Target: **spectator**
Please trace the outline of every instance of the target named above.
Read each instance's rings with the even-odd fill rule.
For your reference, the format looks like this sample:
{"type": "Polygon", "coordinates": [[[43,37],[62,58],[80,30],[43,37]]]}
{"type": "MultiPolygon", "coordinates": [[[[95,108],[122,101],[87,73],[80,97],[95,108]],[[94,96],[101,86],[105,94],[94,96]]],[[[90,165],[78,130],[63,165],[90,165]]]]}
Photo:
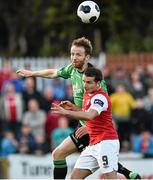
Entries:
{"type": "Polygon", "coordinates": [[[137,72],[133,72],[131,75],[131,92],[135,99],[136,98],[140,98],[144,96],[145,92],[144,86],[141,80],[141,78],[139,74],[137,72]]]}
{"type": "Polygon", "coordinates": [[[36,147],[36,144],[35,139],[31,131],[31,129],[29,125],[27,125],[23,124],[21,128],[21,130],[18,134],[17,138],[19,143],[18,150],[18,152],[24,154],[33,153],[36,147]]]}
{"type": "Polygon", "coordinates": [[[42,98],[41,105],[43,106],[41,106],[43,110],[47,113],[50,111],[53,100],[54,102],[53,93],[51,87],[47,86],[46,86],[44,90],[44,97],[42,98]]]}
{"type": "Polygon", "coordinates": [[[135,68],[134,72],[138,73],[138,74],[140,78],[141,83],[142,82],[144,87],[143,87],[145,91],[145,95],[146,93],[146,87],[147,89],[145,82],[146,77],[146,73],[143,65],[137,65],[135,68]]]}
{"type": "Polygon", "coordinates": [[[131,120],[131,126],[132,134],[139,134],[145,130],[151,130],[151,115],[148,111],[144,109],[143,104],[143,100],[141,99],[136,99],[135,106],[136,107],[132,110],[131,115],[130,122],[131,120]]]}
{"type": "MultiPolygon", "coordinates": [[[[61,115],[53,113],[52,112],[51,110],[50,110],[47,115],[45,127],[46,134],[46,138],[49,143],[50,141],[50,135],[54,129],[58,127],[58,120],[61,116],[61,115]]],[[[57,103],[57,101],[52,101],[55,103],[57,103]]]]}
{"type": "Polygon", "coordinates": [[[145,131],[143,132],[139,135],[134,137],[133,140],[133,150],[134,152],[143,153],[144,157],[152,157],[153,159],[153,136],[149,131],[145,131]]]}
{"type": "Polygon", "coordinates": [[[49,150],[49,144],[46,143],[48,142],[46,142],[44,137],[40,135],[37,135],[35,138],[36,142],[36,146],[35,149],[34,154],[38,156],[41,156],[45,154],[51,150],[50,148],[49,150]]]}
{"type": "Polygon", "coordinates": [[[30,99],[37,99],[40,105],[41,105],[42,97],[42,95],[36,90],[35,83],[34,79],[31,77],[30,77],[26,79],[25,82],[25,89],[22,94],[23,96],[23,97],[25,108],[26,111],[28,108],[28,103],[30,99]]]}
{"type": "Polygon", "coordinates": [[[3,123],[3,130],[7,130],[9,129],[13,131],[16,134],[17,131],[20,126],[23,113],[23,109],[22,100],[21,94],[15,92],[15,91],[14,87],[12,83],[7,83],[5,92],[1,98],[0,109],[1,116],[3,120],[2,125],[3,123]]]}
{"type": "Polygon", "coordinates": [[[10,79],[5,81],[2,87],[2,91],[5,91],[5,89],[8,83],[12,83],[14,87],[16,92],[18,93],[22,93],[22,91],[23,91],[25,87],[24,80],[20,79],[14,70],[13,72],[12,70],[10,77],[10,79]]]}
{"type": "Polygon", "coordinates": [[[52,81],[52,86],[54,99],[59,100],[60,101],[65,99],[66,97],[66,90],[65,81],[58,78],[54,79],[52,81]]]}
{"type": "Polygon", "coordinates": [[[39,108],[39,104],[37,100],[35,99],[31,99],[30,101],[29,99],[28,106],[28,111],[25,112],[23,116],[23,124],[29,125],[31,129],[33,134],[34,134],[34,136],[40,135],[44,137],[45,137],[45,127],[46,115],[45,111],[44,111],[40,109],[39,108]]]}
{"type": "Polygon", "coordinates": [[[131,111],[134,107],[135,103],[135,101],[131,94],[126,90],[124,85],[122,84],[118,84],[115,89],[115,91],[110,97],[112,105],[112,109],[113,117],[114,120],[117,124],[119,136],[121,144],[121,150],[122,148],[122,141],[128,140],[129,142],[130,130],[130,121],[131,111]]]}
{"type": "Polygon", "coordinates": [[[9,155],[17,152],[18,144],[17,140],[16,140],[13,132],[11,131],[7,131],[4,133],[4,137],[2,138],[1,147],[1,156],[4,157],[8,156],[9,155]]]}
{"type": "Polygon", "coordinates": [[[109,95],[113,93],[114,91],[114,89],[112,85],[111,78],[112,80],[111,73],[109,67],[105,66],[102,70],[102,73],[106,82],[108,93],[109,95]]]}
{"type": "Polygon", "coordinates": [[[130,83],[130,82],[128,78],[125,70],[123,66],[119,65],[121,66],[117,66],[114,73],[113,74],[111,81],[111,84],[114,89],[115,89],[118,84],[123,84],[128,91],[130,91],[130,86],[131,88],[130,83]]]}
{"type": "Polygon", "coordinates": [[[71,84],[67,79],[68,83],[67,82],[66,87],[67,95],[66,100],[68,100],[72,102],[73,102],[73,89],[71,84]]]}
{"type": "Polygon", "coordinates": [[[148,91],[147,97],[146,95],[143,100],[144,107],[150,114],[152,118],[151,121],[151,130],[153,134],[153,88],[149,88],[148,91]]]}
{"type": "Polygon", "coordinates": [[[115,92],[110,96],[112,104],[112,112],[115,118],[120,119],[129,119],[131,111],[132,108],[133,110],[135,103],[135,101],[131,94],[126,90],[124,85],[123,84],[119,84],[115,89],[115,92]]]}
{"type": "Polygon", "coordinates": [[[0,70],[0,91],[1,93],[1,89],[5,81],[9,80],[11,76],[11,68],[12,70],[11,62],[6,60],[3,60],[4,64],[3,65],[3,69],[0,70]]]}
{"type": "Polygon", "coordinates": [[[52,133],[51,134],[51,141],[52,147],[53,149],[62,143],[63,140],[70,135],[73,131],[73,129],[71,128],[69,128],[69,123],[67,118],[63,116],[59,118],[58,121],[58,127],[54,129],[52,133]]]}
{"type": "Polygon", "coordinates": [[[147,90],[152,87],[153,87],[153,64],[148,64],[146,69],[147,73],[146,72],[145,82],[146,88],[147,90]]]}
{"type": "Polygon", "coordinates": [[[144,108],[148,111],[151,111],[151,109],[153,105],[153,87],[151,88],[149,88],[146,96],[144,96],[143,101],[144,108]]]}

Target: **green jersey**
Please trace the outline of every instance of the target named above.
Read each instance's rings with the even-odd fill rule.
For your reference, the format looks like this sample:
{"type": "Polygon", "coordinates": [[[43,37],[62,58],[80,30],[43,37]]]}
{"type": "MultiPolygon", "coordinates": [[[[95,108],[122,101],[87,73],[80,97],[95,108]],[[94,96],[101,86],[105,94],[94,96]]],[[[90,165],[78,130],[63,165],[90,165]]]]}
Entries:
{"type": "MultiPolygon", "coordinates": [[[[70,79],[72,84],[73,92],[74,102],[76,106],[81,107],[82,107],[82,103],[84,91],[83,83],[82,79],[83,75],[83,72],[79,72],[77,69],[72,66],[72,64],[70,64],[57,71],[57,76],[60,77],[64,78],[65,79],[70,79]]],[[[101,85],[102,89],[107,92],[107,89],[106,84],[104,80],[102,80],[101,85]]],[[[82,123],[84,122],[81,121],[80,123],[83,125],[82,123]]],[[[90,63],[89,66],[91,66],[90,63]]]]}

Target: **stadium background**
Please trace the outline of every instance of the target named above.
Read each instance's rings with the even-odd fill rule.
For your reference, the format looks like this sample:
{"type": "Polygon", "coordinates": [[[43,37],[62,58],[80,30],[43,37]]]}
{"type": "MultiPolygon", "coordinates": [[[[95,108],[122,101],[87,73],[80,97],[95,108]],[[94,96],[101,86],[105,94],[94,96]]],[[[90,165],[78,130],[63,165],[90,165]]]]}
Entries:
{"type": "MultiPolygon", "coordinates": [[[[35,70],[49,68],[58,68],[62,67],[69,62],[69,45],[74,38],[85,36],[92,41],[94,49],[93,56],[91,62],[101,69],[105,77],[108,87],[108,92],[112,98],[116,92],[116,86],[120,84],[124,85],[128,94],[132,97],[132,106],[129,106],[129,100],[125,101],[124,104],[128,108],[128,112],[121,114],[119,119],[115,112],[121,111],[121,107],[113,105],[114,110],[113,114],[115,125],[119,132],[122,145],[121,148],[121,160],[127,166],[138,172],[145,178],[151,179],[153,176],[151,169],[153,169],[153,98],[153,45],[152,41],[153,37],[153,13],[152,9],[153,3],[151,0],[145,1],[128,1],[114,0],[109,2],[105,0],[101,1],[95,0],[101,9],[101,15],[99,20],[94,24],[82,24],[76,15],[76,7],[83,1],[73,1],[67,0],[63,1],[49,0],[45,1],[41,0],[35,1],[27,0],[15,1],[0,1],[0,8],[1,12],[0,21],[0,122],[0,178],[18,178],[17,173],[13,174],[14,169],[22,167],[23,162],[31,163],[31,167],[24,164],[25,168],[32,167],[37,170],[31,173],[37,172],[36,178],[49,178],[50,168],[52,167],[49,152],[63,140],[63,128],[65,137],[68,132],[75,128],[76,124],[73,118],[69,121],[65,118],[53,115],[50,110],[52,102],[68,99],[73,101],[72,96],[72,89],[69,81],[59,80],[48,80],[39,78],[33,79],[28,79],[20,78],[14,73],[18,68],[25,68],[35,70]],[[29,130],[27,126],[23,125],[27,116],[33,109],[37,109],[35,111],[40,115],[36,122],[35,126],[29,130]],[[32,144],[29,143],[29,139],[21,138],[20,131],[25,131],[32,134],[32,144]],[[62,129],[58,135],[59,142],[54,130],[59,127],[62,129]],[[28,106],[30,99],[36,99],[29,104],[32,104],[28,106]],[[39,160],[43,163],[39,166],[39,160]],[[38,131],[34,129],[39,126],[38,131]],[[32,161],[29,162],[29,156],[32,161]],[[140,142],[141,138],[144,141],[140,142]]],[[[23,170],[22,178],[28,178],[23,170]]],[[[74,163],[77,155],[72,158],[74,163]]],[[[70,169],[74,165],[70,164],[70,169]]],[[[114,103],[121,103],[117,101],[114,103]]],[[[33,174],[30,178],[34,177],[33,174]]]]}

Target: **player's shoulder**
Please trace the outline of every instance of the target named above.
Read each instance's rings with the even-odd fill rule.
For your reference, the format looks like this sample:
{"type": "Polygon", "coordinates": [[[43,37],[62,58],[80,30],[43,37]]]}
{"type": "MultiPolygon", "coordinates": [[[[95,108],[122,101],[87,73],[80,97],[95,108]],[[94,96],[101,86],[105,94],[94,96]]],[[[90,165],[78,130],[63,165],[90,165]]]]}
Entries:
{"type": "Polygon", "coordinates": [[[72,64],[71,63],[66,66],[67,70],[72,71],[74,68],[72,64]]]}
{"type": "Polygon", "coordinates": [[[93,100],[98,99],[104,101],[108,101],[108,97],[107,93],[106,93],[102,90],[100,90],[96,92],[95,93],[92,97],[91,99],[93,100]]]}
{"type": "Polygon", "coordinates": [[[108,101],[107,97],[103,94],[102,93],[98,93],[94,95],[91,99],[91,104],[96,105],[100,105],[102,107],[108,107],[108,101]]]}
{"type": "Polygon", "coordinates": [[[66,65],[57,71],[63,72],[64,71],[68,71],[66,72],[71,71],[73,70],[73,68],[72,64],[67,64],[69,65],[66,65]]]}
{"type": "Polygon", "coordinates": [[[96,93],[92,96],[92,99],[96,99],[94,98],[99,99],[107,99],[105,92],[104,94],[102,93],[98,93],[100,92],[96,93]]]}

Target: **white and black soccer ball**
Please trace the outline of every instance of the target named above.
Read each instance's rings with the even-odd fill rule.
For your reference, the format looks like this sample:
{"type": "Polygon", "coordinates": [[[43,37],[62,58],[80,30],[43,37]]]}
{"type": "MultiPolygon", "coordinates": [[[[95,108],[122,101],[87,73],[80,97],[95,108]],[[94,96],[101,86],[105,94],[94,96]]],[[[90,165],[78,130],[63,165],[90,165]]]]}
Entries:
{"type": "Polygon", "coordinates": [[[94,23],[99,18],[100,14],[100,9],[99,7],[95,2],[91,1],[85,1],[83,2],[79,5],[77,11],[77,15],[82,19],[80,20],[84,23],[94,23]]]}

